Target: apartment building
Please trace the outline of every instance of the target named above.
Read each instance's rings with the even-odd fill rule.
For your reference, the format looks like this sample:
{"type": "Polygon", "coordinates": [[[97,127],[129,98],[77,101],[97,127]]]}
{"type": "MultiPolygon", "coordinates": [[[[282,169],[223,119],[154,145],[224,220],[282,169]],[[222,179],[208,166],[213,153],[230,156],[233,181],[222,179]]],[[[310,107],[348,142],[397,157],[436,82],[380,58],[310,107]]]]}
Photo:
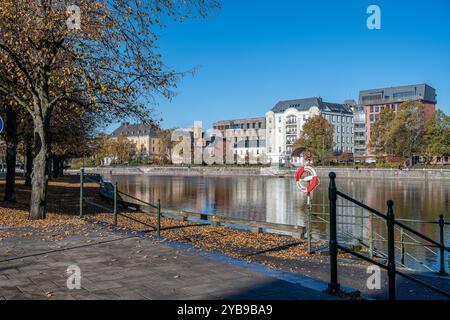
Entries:
{"type": "Polygon", "coordinates": [[[165,151],[162,149],[162,145],[161,140],[156,130],[149,126],[142,124],[131,124],[127,122],[123,122],[111,135],[114,139],[120,136],[126,136],[134,145],[134,151],[136,158],[142,160],[157,161],[161,159],[161,157],[165,151]]]}
{"type": "MultiPolygon", "coordinates": [[[[265,132],[266,126],[266,119],[263,117],[259,117],[255,118],[250,118],[230,120],[224,120],[213,123],[213,129],[220,131],[223,138],[224,157],[226,154],[227,150],[233,154],[233,163],[244,162],[246,158],[251,157],[256,160],[265,153],[265,142],[266,136],[265,132]]],[[[231,161],[227,160],[227,164],[231,161]]]]}
{"type": "Polygon", "coordinates": [[[352,105],[344,103],[344,104],[325,102],[319,97],[311,97],[313,98],[298,99],[278,102],[274,107],[265,114],[266,122],[266,153],[273,163],[285,163],[290,162],[296,165],[302,164],[302,159],[298,157],[290,159],[293,144],[300,135],[304,124],[309,118],[317,115],[321,115],[334,125],[334,132],[333,136],[334,150],[336,154],[353,152],[353,133],[354,135],[352,105]]]}
{"type": "Polygon", "coordinates": [[[359,104],[363,107],[365,115],[365,149],[364,153],[367,157],[371,155],[370,147],[369,147],[371,135],[371,127],[374,122],[378,120],[380,114],[384,108],[389,108],[397,113],[402,103],[411,100],[420,102],[425,106],[424,115],[424,120],[433,115],[436,108],[436,90],[427,84],[418,84],[416,85],[412,85],[373,89],[360,91],[359,96],[359,104]]]}

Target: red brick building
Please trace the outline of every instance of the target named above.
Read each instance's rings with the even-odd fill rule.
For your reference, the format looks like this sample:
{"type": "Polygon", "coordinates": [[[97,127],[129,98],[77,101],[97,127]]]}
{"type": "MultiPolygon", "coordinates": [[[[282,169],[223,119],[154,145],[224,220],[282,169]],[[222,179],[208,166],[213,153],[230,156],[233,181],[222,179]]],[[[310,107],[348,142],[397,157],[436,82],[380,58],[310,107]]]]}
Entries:
{"type": "Polygon", "coordinates": [[[417,85],[412,85],[368,90],[360,91],[359,98],[359,104],[364,106],[365,115],[366,149],[365,155],[370,156],[372,155],[369,147],[371,127],[375,121],[379,119],[379,115],[384,108],[389,108],[396,113],[399,109],[401,104],[406,101],[412,100],[421,102],[425,106],[424,121],[434,114],[436,103],[436,93],[434,88],[426,84],[419,84],[417,85]]]}

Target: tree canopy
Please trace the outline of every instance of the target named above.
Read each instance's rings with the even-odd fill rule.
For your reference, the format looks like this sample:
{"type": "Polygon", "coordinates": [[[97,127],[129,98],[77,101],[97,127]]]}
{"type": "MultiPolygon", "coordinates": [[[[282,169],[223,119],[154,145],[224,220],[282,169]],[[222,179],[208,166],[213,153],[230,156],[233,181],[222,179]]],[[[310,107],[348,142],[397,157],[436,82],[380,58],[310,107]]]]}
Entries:
{"type": "Polygon", "coordinates": [[[333,156],[333,146],[334,148],[333,138],[334,126],[321,115],[317,115],[307,119],[303,126],[300,136],[294,143],[293,148],[304,148],[308,151],[323,164],[325,161],[333,156]]]}
{"type": "Polygon", "coordinates": [[[79,115],[84,116],[86,112],[98,114],[104,123],[120,117],[136,117],[148,123],[152,118],[150,106],[157,95],[171,99],[178,79],[182,74],[165,66],[157,47],[158,33],[164,26],[164,19],[183,20],[192,16],[204,16],[212,9],[220,6],[215,0],[160,1],[124,0],[78,0],[75,6],[71,0],[0,0],[0,93],[29,113],[34,129],[34,156],[30,219],[40,219],[45,217],[47,180],[47,163],[51,153],[51,132],[54,121],[53,117],[58,108],[61,115],[68,106],[80,108],[79,115]]]}

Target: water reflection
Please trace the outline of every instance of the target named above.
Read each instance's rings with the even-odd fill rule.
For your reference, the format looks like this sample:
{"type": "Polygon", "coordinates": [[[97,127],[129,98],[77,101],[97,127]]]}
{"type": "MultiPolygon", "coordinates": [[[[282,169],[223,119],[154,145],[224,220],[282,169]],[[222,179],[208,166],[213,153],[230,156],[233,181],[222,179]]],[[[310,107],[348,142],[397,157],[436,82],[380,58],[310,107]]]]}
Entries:
{"type": "MultiPolygon", "coordinates": [[[[146,201],[153,202],[160,197],[162,207],[250,220],[305,226],[307,222],[307,214],[306,195],[297,190],[294,179],[286,177],[238,176],[228,177],[123,175],[122,175],[112,177],[119,185],[119,189],[146,201]]],[[[391,199],[395,202],[394,209],[396,218],[430,220],[437,221],[439,214],[444,214],[446,220],[450,221],[449,203],[450,195],[450,181],[423,181],[348,179],[337,179],[337,185],[339,190],[382,212],[387,212],[386,200],[391,199]]],[[[342,239],[357,238],[368,239],[370,235],[370,224],[373,223],[373,232],[381,238],[385,236],[385,222],[376,220],[371,222],[367,213],[360,208],[350,207],[347,201],[340,200],[338,211],[339,234],[342,239]]],[[[323,219],[327,220],[328,204],[327,188],[328,180],[325,178],[313,194],[313,212],[325,214],[314,217],[316,221],[323,219]]],[[[437,225],[408,223],[417,230],[435,239],[439,239],[437,225]]],[[[314,238],[326,238],[327,229],[326,224],[314,223],[314,238]]],[[[450,243],[450,227],[446,226],[447,243],[450,243]]],[[[377,244],[381,249],[384,245],[382,240],[377,244]]],[[[417,252],[413,245],[408,252],[417,252]]],[[[432,254],[424,250],[423,255],[432,254]]]]}

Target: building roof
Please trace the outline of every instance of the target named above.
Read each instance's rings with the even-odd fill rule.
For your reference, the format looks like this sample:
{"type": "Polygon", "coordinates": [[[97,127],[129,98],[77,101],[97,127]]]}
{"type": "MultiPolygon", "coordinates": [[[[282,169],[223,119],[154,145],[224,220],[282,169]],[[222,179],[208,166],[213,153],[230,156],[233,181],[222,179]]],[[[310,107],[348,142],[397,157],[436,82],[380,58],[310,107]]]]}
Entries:
{"type": "Polygon", "coordinates": [[[421,100],[436,103],[436,92],[434,88],[426,84],[414,84],[416,85],[411,85],[391,87],[366,90],[360,91],[359,98],[359,103],[363,105],[382,103],[389,102],[400,102],[410,100],[421,100]]]}
{"type": "Polygon", "coordinates": [[[275,113],[281,113],[290,108],[295,108],[300,111],[308,111],[312,106],[318,107],[321,112],[344,113],[348,114],[352,114],[351,106],[347,104],[341,104],[325,102],[319,97],[313,97],[309,98],[299,99],[282,101],[278,102],[272,110],[275,113]]]}
{"type": "Polygon", "coordinates": [[[214,126],[222,125],[239,124],[248,123],[261,122],[265,122],[265,117],[257,117],[255,118],[247,118],[239,119],[225,120],[221,120],[213,123],[214,126]]]}
{"type": "Polygon", "coordinates": [[[142,124],[131,124],[127,122],[123,122],[120,127],[113,131],[111,135],[115,137],[120,136],[118,135],[131,136],[143,136],[158,137],[158,136],[157,132],[153,129],[153,127],[148,125],[142,124]]]}

